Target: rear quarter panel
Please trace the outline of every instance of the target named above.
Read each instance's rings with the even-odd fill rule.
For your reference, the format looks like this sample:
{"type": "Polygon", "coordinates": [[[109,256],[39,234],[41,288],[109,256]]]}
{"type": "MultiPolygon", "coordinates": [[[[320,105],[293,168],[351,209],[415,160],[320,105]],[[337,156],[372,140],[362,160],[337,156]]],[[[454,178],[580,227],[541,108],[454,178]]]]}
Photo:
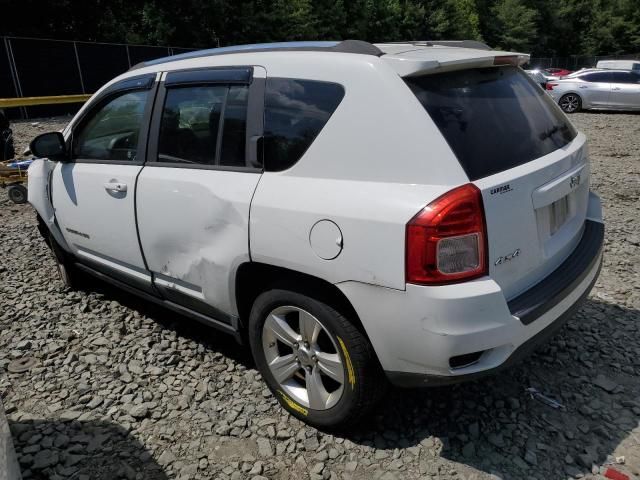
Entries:
{"type": "MultiPolygon", "coordinates": [[[[405,289],[405,224],[424,206],[453,187],[468,182],[468,178],[434,123],[401,78],[386,65],[373,58],[354,67],[353,61],[338,68],[342,57],[334,55],[331,70],[323,68],[305,73],[310,78],[341,83],[345,89],[344,99],[313,143],[297,164],[284,172],[265,172],[258,186],[251,207],[250,243],[252,260],[284,267],[317,276],[333,283],[356,281],[400,289],[405,289]],[[310,232],[314,224],[323,218],[333,221],[341,229],[343,249],[334,260],[322,260],[311,247],[310,232]]],[[[267,67],[268,76],[301,76],[285,69],[267,67]]]]}

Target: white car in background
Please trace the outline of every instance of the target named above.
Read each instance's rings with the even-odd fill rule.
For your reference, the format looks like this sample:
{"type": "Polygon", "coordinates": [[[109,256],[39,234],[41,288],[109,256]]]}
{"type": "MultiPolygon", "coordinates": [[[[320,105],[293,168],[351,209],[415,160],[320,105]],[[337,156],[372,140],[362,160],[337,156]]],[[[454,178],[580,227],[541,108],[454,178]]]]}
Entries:
{"type": "Polygon", "coordinates": [[[637,71],[640,72],[640,60],[602,60],[597,62],[596,68],[605,69],[617,69],[637,71]]]}
{"type": "Polygon", "coordinates": [[[29,200],[38,212],[40,228],[52,248],[64,281],[72,287],[83,271],[248,342],[265,382],[286,410],[313,426],[343,428],[368,414],[384,391],[387,380],[398,386],[434,386],[472,379],[512,364],[558,329],[570,317],[590,291],[599,273],[604,232],[599,198],[589,188],[590,169],[585,135],[578,133],[554,102],[519,67],[529,56],[492,50],[476,42],[423,42],[376,44],[348,41],[254,45],[207,50],[146,62],[110,82],[93,96],[63,131],[43,134],[30,143],[33,154],[49,159],[35,161],[29,170],[29,200]]]}
{"type": "Polygon", "coordinates": [[[640,72],[625,70],[601,69],[584,69],[560,79],[547,82],[546,89],[550,95],[566,113],[573,113],[583,110],[591,109],[612,110],[640,110],[640,72]]]}

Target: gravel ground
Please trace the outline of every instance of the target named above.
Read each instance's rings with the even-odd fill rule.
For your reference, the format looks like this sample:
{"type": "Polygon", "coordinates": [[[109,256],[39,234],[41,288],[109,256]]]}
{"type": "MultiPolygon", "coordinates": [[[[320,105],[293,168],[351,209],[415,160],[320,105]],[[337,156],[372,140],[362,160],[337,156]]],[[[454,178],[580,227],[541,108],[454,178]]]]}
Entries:
{"type": "MultiPolygon", "coordinates": [[[[523,479],[603,478],[604,463],[624,459],[615,469],[640,476],[640,248],[640,115],[592,113],[570,117],[590,137],[593,188],[603,199],[608,229],[603,273],[587,303],[551,342],[517,367],[492,378],[459,386],[419,391],[392,390],[370,422],[344,436],[332,436],[309,427],[287,415],[267,391],[246,350],[227,337],[98,283],[77,292],[63,290],[49,253],[38,235],[31,206],[15,206],[0,192],[0,387],[25,478],[128,479],[263,479],[309,478],[314,479],[523,479]],[[36,364],[26,373],[7,373],[8,362],[19,357],[34,357],[36,364]],[[555,409],[525,393],[529,386],[562,403],[565,408],[555,409]]],[[[36,133],[64,125],[64,119],[13,124],[19,146],[36,133]]]]}

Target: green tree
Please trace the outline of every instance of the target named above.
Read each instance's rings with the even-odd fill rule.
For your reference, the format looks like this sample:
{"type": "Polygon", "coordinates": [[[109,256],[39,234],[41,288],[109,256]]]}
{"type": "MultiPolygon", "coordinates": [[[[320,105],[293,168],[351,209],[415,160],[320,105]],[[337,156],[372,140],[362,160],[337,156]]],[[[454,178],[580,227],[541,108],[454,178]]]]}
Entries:
{"type": "Polygon", "coordinates": [[[584,40],[584,52],[591,54],[619,54],[627,52],[637,52],[640,48],[640,7],[637,0],[595,0],[593,6],[593,15],[592,20],[584,40]]]}
{"type": "Polygon", "coordinates": [[[451,28],[452,38],[461,39],[481,40],[480,22],[477,4],[475,0],[449,0],[451,7],[452,23],[451,28]]]}
{"type": "Polygon", "coordinates": [[[499,48],[527,52],[531,49],[537,36],[537,26],[536,22],[538,15],[536,11],[526,6],[522,0],[500,0],[493,6],[493,12],[498,30],[496,37],[499,48]]]}

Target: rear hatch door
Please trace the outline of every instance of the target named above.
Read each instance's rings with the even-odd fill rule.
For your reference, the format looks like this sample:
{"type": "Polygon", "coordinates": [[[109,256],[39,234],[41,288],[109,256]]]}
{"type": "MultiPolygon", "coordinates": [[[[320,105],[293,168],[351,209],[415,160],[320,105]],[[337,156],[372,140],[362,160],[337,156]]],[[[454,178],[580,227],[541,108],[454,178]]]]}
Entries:
{"type": "Polygon", "coordinates": [[[518,67],[507,65],[466,69],[407,77],[405,81],[432,118],[456,155],[469,178],[482,192],[487,226],[490,276],[501,286],[506,298],[510,299],[531,287],[556,269],[580,241],[588,202],[589,167],[584,134],[579,134],[547,94],[518,67]]]}

